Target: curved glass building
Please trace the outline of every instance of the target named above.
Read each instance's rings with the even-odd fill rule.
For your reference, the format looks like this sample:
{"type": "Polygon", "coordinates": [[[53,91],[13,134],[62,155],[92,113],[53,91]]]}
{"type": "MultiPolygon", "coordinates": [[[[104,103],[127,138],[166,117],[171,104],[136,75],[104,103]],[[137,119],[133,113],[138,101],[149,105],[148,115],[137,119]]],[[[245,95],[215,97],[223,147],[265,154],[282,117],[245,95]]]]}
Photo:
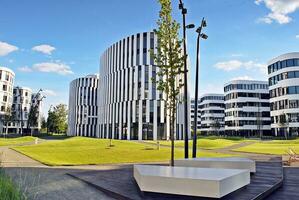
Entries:
{"type": "Polygon", "coordinates": [[[271,118],[272,122],[271,127],[273,133],[277,136],[283,136],[285,137],[298,135],[299,127],[299,52],[294,53],[290,53],[281,55],[269,61],[268,65],[269,86],[271,109],[271,118]]]}
{"type": "MultiPolygon", "coordinates": [[[[104,138],[109,138],[135,140],[146,140],[169,139],[169,119],[165,110],[165,103],[162,99],[164,94],[157,90],[156,82],[159,69],[154,63],[150,50],[154,51],[157,41],[156,35],[152,32],[144,32],[128,36],[111,45],[101,56],[100,61],[99,94],[99,114],[98,118],[99,128],[99,137],[104,138]]],[[[178,104],[176,128],[176,139],[183,139],[183,104],[178,104]]]]}
{"type": "Polygon", "coordinates": [[[270,126],[271,122],[270,117],[269,96],[268,85],[267,81],[236,80],[234,80],[224,85],[225,105],[225,133],[228,135],[249,137],[254,136],[258,137],[267,136],[271,135],[271,131],[270,126]]]}

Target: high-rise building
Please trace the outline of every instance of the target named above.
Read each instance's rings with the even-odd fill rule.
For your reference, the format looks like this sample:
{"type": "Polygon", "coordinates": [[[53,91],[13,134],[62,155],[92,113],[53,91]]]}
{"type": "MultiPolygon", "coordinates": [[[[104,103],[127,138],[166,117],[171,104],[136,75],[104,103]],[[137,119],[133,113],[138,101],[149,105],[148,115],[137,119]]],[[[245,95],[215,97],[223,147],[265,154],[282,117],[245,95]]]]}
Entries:
{"type": "Polygon", "coordinates": [[[11,70],[8,68],[4,67],[0,67],[0,133],[2,133],[4,132],[3,127],[4,129],[4,116],[8,114],[8,113],[12,111],[10,110],[13,102],[13,88],[15,76],[15,73],[11,70]]]}
{"type": "Polygon", "coordinates": [[[72,136],[81,136],[94,137],[98,137],[97,132],[97,120],[98,108],[97,104],[98,100],[98,87],[99,75],[89,75],[84,77],[78,78],[74,80],[70,83],[69,96],[68,122],[68,128],[67,135],[72,136]]]}
{"type": "Polygon", "coordinates": [[[262,136],[271,135],[270,123],[271,125],[269,98],[268,83],[264,81],[238,80],[234,80],[224,85],[225,105],[225,132],[227,135],[242,136],[248,137],[253,136],[261,137],[262,136]]]}
{"type": "MultiPolygon", "coordinates": [[[[99,128],[99,137],[104,138],[108,138],[140,140],[146,140],[169,139],[170,135],[169,127],[170,121],[165,109],[165,103],[162,99],[164,94],[157,90],[156,80],[160,77],[157,76],[159,69],[154,63],[150,50],[154,51],[157,44],[157,36],[152,32],[144,32],[135,34],[124,38],[109,47],[103,54],[100,61],[99,96],[99,114],[98,118],[99,128]]],[[[183,139],[184,121],[184,110],[183,103],[178,103],[177,112],[177,116],[175,124],[176,133],[175,136],[176,139],[183,139]]],[[[190,130],[190,119],[189,121],[188,130],[190,130]]],[[[183,88],[180,97],[182,100],[183,88]]]]}
{"type": "Polygon", "coordinates": [[[222,94],[205,94],[200,97],[199,102],[199,107],[201,114],[200,116],[201,120],[201,125],[200,130],[201,134],[205,135],[212,134],[223,134],[224,132],[224,95],[222,94]]]}
{"type": "Polygon", "coordinates": [[[294,53],[290,53],[281,55],[273,59],[268,62],[269,89],[270,93],[271,113],[271,127],[272,131],[275,136],[279,136],[288,137],[297,136],[299,132],[299,52],[294,53]]]}

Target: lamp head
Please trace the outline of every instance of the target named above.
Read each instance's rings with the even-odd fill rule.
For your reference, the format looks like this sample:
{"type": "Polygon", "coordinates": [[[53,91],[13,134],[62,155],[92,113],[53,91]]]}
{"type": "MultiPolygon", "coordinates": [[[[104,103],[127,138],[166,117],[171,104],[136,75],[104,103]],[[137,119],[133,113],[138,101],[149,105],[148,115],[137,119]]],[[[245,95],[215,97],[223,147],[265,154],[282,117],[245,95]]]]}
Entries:
{"type": "Polygon", "coordinates": [[[192,29],[196,26],[194,24],[190,24],[185,27],[188,29],[192,29]]]}
{"type": "Polygon", "coordinates": [[[207,23],[205,19],[202,20],[202,25],[200,26],[205,27],[207,26],[207,23]]]}
{"type": "Polygon", "coordinates": [[[206,39],[208,39],[208,36],[207,35],[203,33],[202,35],[201,33],[201,38],[206,39]]]}

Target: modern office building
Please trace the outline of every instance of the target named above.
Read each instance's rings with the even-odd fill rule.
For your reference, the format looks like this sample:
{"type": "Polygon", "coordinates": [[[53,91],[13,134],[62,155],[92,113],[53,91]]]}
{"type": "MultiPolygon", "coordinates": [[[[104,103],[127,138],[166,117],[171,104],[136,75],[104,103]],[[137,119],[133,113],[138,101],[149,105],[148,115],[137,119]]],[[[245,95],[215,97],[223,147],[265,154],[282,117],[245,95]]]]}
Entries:
{"type": "MultiPolygon", "coordinates": [[[[104,138],[109,138],[135,140],[146,140],[169,139],[170,135],[169,128],[169,119],[165,109],[165,103],[162,99],[164,94],[158,90],[155,81],[159,78],[157,74],[160,69],[156,66],[149,50],[154,50],[157,43],[157,36],[152,32],[145,32],[139,33],[126,37],[115,43],[106,50],[101,57],[100,62],[99,93],[99,114],[98,118],[99,128],[99,137],[104,138]]],[[[184,121],[184,113],[183,104],[179,103],[177,109],[176,132],[175,139],[183,139],[184,121]]],[[[187,128],[190,130],[190,120],[187,128]]]]}
{"type": "Polygon", "coordinates": [[[297,136],[299,131],[299,52],[284,54],[273,59],[268,62],[269,89],[270,93],[271,113],[271,127],[272,131],[275,136],[282,136],[286,137],[293,136],[297,136]]]}
{"type": "Polygon", "coordinates": [[[98,100],[98,87],[99,75],[89,75],[84,77],[78,78],[74,80],[70,83],[69,94],[69,99],[68,122],[68,129],[67,134],[70,136],[78,136],[97,137],[97,120],[98,108],[97,104],[98,100]]]}
{"type": "Polygon", "coordinates": [[[224,95],[222,94],[205,94],[200,97],[199,103],[199,107],[201,114],[200,116],[201,120],[200,132],[204,135],[213,134],[224,134],[224,112],[225,108],[224,103],[224,95]]]}
{"type": "Polygon", "coordinates": [[[271,125],[269,97],[268,83],[263,81],[239,80],[235,80],[228,83],[224,85],[225,105],[225,132],[227,135],[242,136],[248,137],[253,136],[261,137],[262,136],[271,135],[271,125]]]}
{"type": "Polygon", "coordinates": [[[20,87],[18,86],[13,88],[13,103],[11,109],[13,118],[13,122],[10,123],[9,127],[10,133],[17,133],[21,134],[24,133],[24,129],[26,129],[28,125],[28,120],[31,103],[32,95],[32,91],[30,88],[26,87],[20,87]]]}
{"type": "MultiPolygon", "coordinates": [[[[195,115],[195,100],[193,99],[191,99],[191,110],[190,114],[191,120],[191,129],[193,132],[194,128],[195,118],[194,119],[195,115]]],[[[201,125],[201,112],[199,106],[200,101],[198,101],[197,114],[197,129],[199,132],[201,125]]]]}
{"type": "Polygon", "coordinates": [[[0,133],[3,133],[4,131],[4,116],[10,111],[13,101],[13,88],[15,76],[15,73],[11,70],[8,68],[4,67],[0,67],[0,133]]]}

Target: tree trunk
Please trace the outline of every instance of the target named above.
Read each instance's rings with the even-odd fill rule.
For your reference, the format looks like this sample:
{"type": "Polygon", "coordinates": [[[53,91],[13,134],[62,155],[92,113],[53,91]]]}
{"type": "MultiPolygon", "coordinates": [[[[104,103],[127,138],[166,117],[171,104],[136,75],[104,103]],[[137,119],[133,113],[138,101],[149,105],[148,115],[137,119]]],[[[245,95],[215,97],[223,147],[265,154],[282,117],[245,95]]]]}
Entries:
{"type": "Polygon", "coordinates": [[[175,119],[174,114],[174,110],[173,108],[171,113],[171,117],[170,121],[171,119],[170,125],[171,129],[170,127],[171,144],[171,166],[174,166],[174,119],[175,121],[174,117],[175,119]]]}

